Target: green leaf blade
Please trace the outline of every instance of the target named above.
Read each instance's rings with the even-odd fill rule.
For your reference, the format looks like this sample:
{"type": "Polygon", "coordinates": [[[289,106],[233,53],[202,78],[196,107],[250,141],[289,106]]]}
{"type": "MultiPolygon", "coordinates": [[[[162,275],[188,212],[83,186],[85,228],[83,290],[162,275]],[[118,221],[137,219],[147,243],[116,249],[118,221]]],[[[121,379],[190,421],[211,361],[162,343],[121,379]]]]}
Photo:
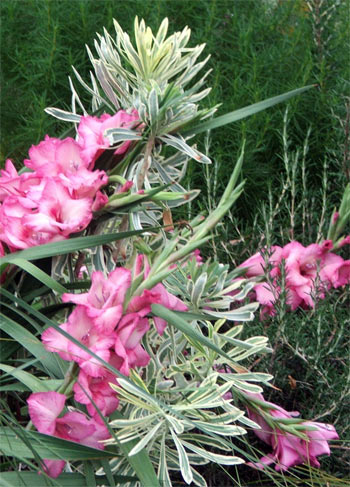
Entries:
{"type": "Polygon", "coordinates": [[[185,137],[223,126],[227,124],[232,123],[245,118],[287,100],[308,90],[315,87],[317,85],[307,85],[307,86],[290,91],[285,93],[242,108],[218,117],[217,117],[195,126],[182,133],[185,137]]]}

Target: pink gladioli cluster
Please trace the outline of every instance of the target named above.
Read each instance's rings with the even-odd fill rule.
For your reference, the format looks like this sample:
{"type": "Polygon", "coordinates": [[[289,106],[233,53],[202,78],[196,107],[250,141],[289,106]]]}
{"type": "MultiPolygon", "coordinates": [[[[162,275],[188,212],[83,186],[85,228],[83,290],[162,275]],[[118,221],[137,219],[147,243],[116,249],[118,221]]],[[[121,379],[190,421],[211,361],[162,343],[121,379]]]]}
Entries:
{"type": "MultiPolygon", "coordinates": [[[[254,286],[254,294],[253,298],[263,305],[261,313],[262,317],[275,314],[275,303],[279,296],[281,291],[279,284],[283,264],[285,271],[285,282],[287,294],[287,302],[293,310],[299,307],[305,308],[314,307],[316,299],[323,299],[330,288],[342,287],[350,282],[350,261],[330,252],[333,246],[332,241],[327,240],[320,244],[312,244],[305,247],[295,240],[283,247],[275,246],[271,247],[268,259],[263,258],[262,253],[257,253],[242,263],[239,267],[248,267],[245,277],[257,277],[264,276],[266,272],[266,259],[268,264],[270,281],[259,283],[254,286]]],[[[344,239],[344,245],[350,241],[348,237],[344,239]]]]}
{"type": "MultiPolygon", "coordinates": [[[[104,449],[104,444],[100,442],[110,437],[108,430],[105,425],[98,422],[93,418],[89,418],[81,412],[69,412],[59,418],[59,416],[62,412],[66,401],[66,395],[55,392],[40,392],[31,394],[27,400],[30,418],[32,422],[39,432],[45,434],[58,437],[67,440],[75,442],[98,449],[104,449]]],[[[58,477],[62,471],[66,462],[63,460],[56,460],[44,459],[45,470],[48,475],[54,478],[58,477]]]]}
{"type": "MultiPolygon", "coordinates": [[[[82,294],[64,294],[61,299],[65,302],[72,302],[77,305],[66,322],[60,327],[98,356],[127,376],[132,368],[146,366],[151,358],[141,345],[141,339],[150,327],[148,315],[152,304],[157,303],[173,310],[186,311],[187,307],[176,297],[170,294],[161,283],[148,290],[144,290],[141,295],[132,297],[125,310],[125,298],[133,279],[141,274],[145,279],[149,272],[148,264],[143,255],[138,255],[133,271],[120,267],[111,272],[107,278],[99,271],[92,273],[92,284],[89,292],[82,294]]],[[[75,401],[86,405],[89,413],[98,422],[102,420],[92,404],[95,403],[102,414],[108,416],[117,408],[118,402],[115,391],[110,387],[110,383],[117,384],[116,377],[102,365],[99,361],[54,329],[49,327],[42,335],[43,346],[49,351],[58,353],[62,359],[76,362],[80,369],[78,379],[73,388],[75,401]]],[[[163,319],[155,317],[154,322],[159,333],[163,333],[166,323],[163,319]]]]}
{"type": "MultiPolygon", "coordinates": [[[[99,190],[109,181],[105,171],[93,170],[96,159],[109,145],[108,139],[103,135],[106,129],[115,127],[131,127],[139,117],[136,110],[129,114],[121,109],[114,117],[104,113],[100,118],[89,116],[81,117],[77,140],[67,138],[62,140],[46,136],[44,140],[29,150],[29,159],[24,161],[25,166],[32,171],[19,174],[10,160],[6,161],[5,170],[1,170],[0,183],[0,241],[4,242],[11,251],[65,239],[71,234],[84,230],[91,221],[93,214],[107,203],[108,197],[99,190]]],[[[124,154],[131,143],[126,141],[113,154],[124,154]]]]}
{"type": "MultiPolygon", "coordinates": [[[[307,421],[299,423],[299,426],[312,427],[316,429],[310,430],[301,430],[308,437],[307,441],[290,433],[285,433],[277,428],[273,429],[266,421],[263,417],[258,407],[253,409],[247,406],[248,416],[262,428],[258,430],[254,430],[254,433],[264,442],[272,447],[273,452],[266,456],[262,457],[258,463],[249,465],[259,468],[275,463],[275,471],[281,471],[300,464],[307,463],[315,467],[321,467],[317,457],[325,454],[330,456],[330,449],[327,441],[339,438],[334,426],[316,422],[307,421]]],[[[299,412],[288,412],[281,407],[265,401],[262,394],[254,394],[250,393],[246,395],[264,402],[270,416],[277,419],[290,419],[294,416],[298,416],[299,412]]]]}

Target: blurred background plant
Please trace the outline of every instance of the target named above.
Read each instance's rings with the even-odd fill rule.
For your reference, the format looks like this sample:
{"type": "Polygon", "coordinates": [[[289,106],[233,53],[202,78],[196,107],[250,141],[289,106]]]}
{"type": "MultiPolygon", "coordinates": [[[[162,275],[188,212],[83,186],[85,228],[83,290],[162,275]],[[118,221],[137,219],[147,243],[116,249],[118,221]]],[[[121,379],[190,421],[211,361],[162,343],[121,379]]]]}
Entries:
{"type": "MultiPolygon", "coordinates": [[[[44,114],[44,108],[53,105],[70,111],[71,95],[67,77],[73,75],[69,65],[74,65],[84,80],[89,80],[90,61],[82,49],[84,42],[92,47],[96,31],[102,34],[102,26],[112,33],[114,16],[126,31],[131,31],[135,13],[156,31],[165,15],[169,18],[172,32],[189,25],[192,32],[191,45],[207,42],[206,52],[211,54],[206,67],[212,70],[207,83],[213,88],[206,100],[208,106],[222,105],[219,115],[292,89],[316,82],[319,87],[289,101],[288,115],[283,106],[278,106],[237,123],[226,126],[203,136],[198,150],[215,155],[211,168],[191,162],[183,186],[202,189],[202,197],[192,202],[182,217],[189,221],[199,210],[213,210],[222,193],[240,148],[242,138],[246,139],[244,176],[247,180],[244,194],[203,252],[205,256],[217,256],[221,262],[237,265],[264,245],[284,244],[294,237],[306,245],[327,234],[327,224],[350,176],[349,159],[349,103],[348,99],[350,66],[348,62],[349,38],[348,2],[313,0],[244,2],[231,0],[186,2],[177,0],[145,2],[137,0],[119,3],[116,11],[115,1],[69,0],[3,0],[0,5],[2,18],[1,65],[1,161],[10,156],[20,166],[31,145],[39,142],[46,133],[52,135],[65,132],[67,124],[44,114]]],[[[299,467],[295,471],[306,485],[341,485],[334,478],[345,479],[349,468],[347,442],[350,438],[345,409],[349,403],[348,351],[349,329],[349,294],[340,290],[331,294],[313,310],[287,313],[282,302],[275,317],[265,322],[255,321],[246,326],[246,335],[267,334],[275,352],[251,364],[251,370],[258,366],[275,376],[274,384],[283,392],[271,389],[270,399],[283,404],[286,409],[306,412],[309,418],[335,424],[342,442],[334,447],[331,459],[323,460],[321,472],[299,467]]],[[[238,470],[234,467],[210,467],[203,467],[209,485],[264,485],[272,481],[259,472],[238,470]]],[[[276,482],[285,486],[294,481],[281,476],[276,482]]],[[[90,96],[79,90],[83,102],[89,104],[90,96]]]]}

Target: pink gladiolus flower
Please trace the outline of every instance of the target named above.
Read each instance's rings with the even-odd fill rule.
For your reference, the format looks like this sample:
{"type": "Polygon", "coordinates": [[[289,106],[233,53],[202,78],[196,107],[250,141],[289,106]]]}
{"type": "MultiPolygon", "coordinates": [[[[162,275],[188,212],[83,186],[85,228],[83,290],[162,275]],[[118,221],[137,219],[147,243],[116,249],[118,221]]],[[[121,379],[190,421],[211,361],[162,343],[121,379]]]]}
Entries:
{"type": "Polygon", "coordinates": [[[300,305],[304,307],[314,307],[314,301],[313,297],[323,298],[325,290],[327,290],[331,287],[338,287],[347,284],[350,280],[349,266],[348,261],[344,261],[341,257],[327,251],[327,247],[329,248],[329,241],[322,245],[312,244],[305,248],[299,242],[292,242],[284,247],[283,252],[283,258],[285,259],[286,275],[286,281],[288,292],[288,300],[293,311],[300,305]],[[315,282],[318,276],[320,280],[319,290],[315,288],[315,282]]]}
{"type": "MultiPolygon", "coordinates": [[[[84,161],[89,165],[94,163],[102,153],[102,152],[110,147],[109,139],[105,135],[105,130],[112,128],[117,128],[121,127],[126,128],[131,128],[139,118],[138,112],[134,109],[130,114],[123,110],[119,110],[115,115],[104,114],[99,117],[91,116],[82,116],[78,128],[78,142],[82,150],[81,154],[84,161]]],[[[114,152],[115,155],[123,155],[128,149],[132,141],[126,141],[119,147],[114,152]]]]}
{"type": "MultiPolygon", "coordinates": [[[[266,456],[262,457],[258,463],[248,465],[260,468],[270,464],[275,463],[275,471],[286,470],[293,466],[305,463],[309,463],[311,466],[320,467],[317,456],[324,454],[330,455],[330,449],[328,443],[329,440],[339,438],[334,426],[316,422],[306,421],[298,424],[316,428],[313,430],[304,430],[303,433],[308,437],[307,441],[289,433],[285,433],[278,429],[272,429],[263,417],[258,408],[251,409],[247,405],[248,414],[249,418],[256,422],[262,428],[253,432],[262,440],[273,448],[273,452],[266,456]]],[[[265,402],[265,406],[272,406],[269,410],[269,415],[277,419],[290,419],[300,413],[294,412],[288,412],[279,406],[272,403],[266,402],[261,394],[253,394],[249,393],[248,397],[255,398],[265,402]]]]}
{"type": "MultiPolygon", "coordinates": [[[[111,388],[109,384],[118,384],[116,376],[107,369],[103,377],[94,377],[90,376],[81,370],[79,374],[78,379],[73,388],[75,400],[80,403],[85,404],[90,415],[94,417],[98,422],[102,421],[99,415],[96,411],[92,401],[94,402],[104,416],[107,416],[114,412],[118,406],[119,402],[115,391],[111,388]]],[[[116,354],[112,353],[109,363],[118,370],[124,373],[122,369],[122,360],[116,354]]]]}
{"type": "MultiPolygon", "coordinates": [[[[178,298],[170,293],[166,290],[163,284],[159,283],[152,289],[160,294],[160,299],[158,303],[171,310],[178,311],[187,311],[188,307],[178,298]]],[[[159,317],[154,317],[154,322],[156,327],[159,334],[163,333],[166,326],[166,321],[159,317]]]]}
{"type": "Polygon", "coordinates": [[[276,312],[274,305],[280,293],[280,288],[277,286],[272,286],[269,282],[264,282],[256,285],[254,288],[256,299],[262,306],[260,313],[261,320],[268,316],[275,316],[276,312]]]}
{"type": "Polygon", "coordinates": [[[128,313],[121,320],[116,331],[115,352],[118,357],[123,361],[120,370],[127,376],[131,367],[146,366],[149,362],[150,358],[147,352],[143,348],[140,343],[143,336],[149,329],[149,322],[147,318],[143,318],[141,313],[128,313]]]}
{"type": "MultiPolygon", "coordinates": [[[[149,265],[144,256],[138,256],[133,271],[123,268],[117,268],[106,277],[99,271],[92,273],[92,284],[88,293],[78,294],[63,293],[62,301],[76,303],[77,307],[70,315],[67,322],[62,324],[60,328],[82,344],[91,352],[110,364],[125,375],[129,374],[131,368],[146,366],[151,358],[141,345],[141,340],[151,325],[147,317],[153,303],[159,303],[171,309],[187,310],[187,308],[179,299],[167,292],[163,284],[157,284],[152,290],[144,290],[141,295],[132,297],[126,309],[125,298],[133,278],[140,274],[146,277],[149,272],[149,265]]],[[[78,380],[73,389],[77,401],[86,405],[89,413],[99,420],[92,402],[106,415],[111,414],[119,404],[113,389],[109,386],[109,382],[117,383],[115,377],[94,357],[53,328],[49,328],[42,333],[42,340],[46,350],[57,353],[65,360],[75,361],[81,368],[78,380]]],[[[163,332],[166,322],[156,323],[158,331],[163,332]]]]}
{"type": "Polygon", "coordinates": [[[5,165],[5,169],[0,171],[0,201],[3,201],[9,196],[25,197],[27,192],[30,187],[39,185],[42,179],[35,174],[30,172],[24,173],[20,175],[18,174],[16,169],[11,160],[7,159],[5,165]]]}
{"type": "Polygon", "coordinates": [[[57,478],[62,472],[66,463],[64,460],[56,460],[44,459],[43,461],[45,472],[48,475],[52,478],[57,478]]]}
{"type": "Polygon", "coordinates": [[[74,294],[66,293],[62,295],[62,302],[71,302],[86,306],[90,310],[94,310],[91,314],[94,316],[100,316],[100,310],[105,310],[111,307],[123,304],[126,292],[131,284],[131,271],[128,269],[120,267],[111,272],[106,279],[101,271],[94,271],[91,278],[92,284],[88,293],[74,294]]]}
{"type": "MultiPolygon", "coordinates": [[[[269,273],[272,283],[263,282],[254,286],[254,298],[263,305],[261,312],[261,317],[275,314],[275,303],[281,291],[276,279],[281,275],[281,265],[285,265],[286,279],[287,302],[293,311],[300,306],[304,308],[313,307],[315,299],[321,299],[325,297],[325,292],[332,287],[337,288],[350,283],[350,260],[345,261],[339,256],[329,251],[333,248],[333,242],[327,239],[321,244],[312,244],[306,247],[295,241],[289,243],[284,248],[272,247],[273,255],[267,260],[272,267],[269,273]]],[[[265,275],[265,260],[258,252],[238,267],[248,267],[245,277],[256,277],[265,275]]]]}
{"type": "Polygon", "coordinates": [[[108,196],[101,192],[102,191],[97,191],[92,207],[92,211],[95,212],[99,211],[102,208],[108,203],[108,196]]]}
{"type": "MultiPolygon", "coordinates": [[[[179,311],[187,311],[188,309],[186,305],[178,298],[167,291],[163,284],[159,283],[151,289],[153,296],[150,300],[149,304],[155,303],[160,304],[169,309],[179,311]]],[[[144,255],[139,255],[136,260],[134,270],[134,275],[137,276],[143,272],[145,278],[147,277],[150,271],[149,263],[144,255]]],[[[166,326],[166,321],[163,319],[158,317],[154,317],[154,323],[159,334],[163,333],[166,326]]],[[[131,300],[128,310],[135,311],[137,310],[134,305],[138,297],[131,300]]],[[[145,297],[146,293],[144,292],[141,297],[145,297]]]]}
{"type": "Polygon", "coordinates": [[[124,184],[118,191],[118,193],[122,193],[127,192],[130,190],[133,185],[133,182],[131,180],[127,180],[124,184]]]}
{"type": "Polygon", "coordinates": [[[11,251],[65,239],[71,234],[84,230],[92,219],[92,211],[96,211],[105,205],[109,199],[98,190],[109,181],[105,171],[89,171],[80,156],[80,147],[74,140],[69,138],[62,140],[51,138],[46,136],[45,140],[30,149],[30,159],[25,161],[26,165],[36,172],[28,172],[18,175],[15,168],[10,160],[6,161],[5,170],[1,170],[0,185],[0,199],[3,203],[0,209],[0,240],[6,243],[11,251]]]}
{"type": "Polygon", "coordinates": [[[36,176],[48,178],[59,178],[61,182],[75,199],[87,197],[93,198],[102,185],[107,184],[108,180],[107,174],[103,171],[96,170],[92,172],[93,165],[89,165],[82,157],[80,145],[72,138],[61,139],[51,138],[47,135],[44,140],[38,146],[32,146],[29,151],[30,159],[24,161],[25,165],[35,171],[36,176]]]}
{"type": "Polygon", "coordinates": [[[333,247],[333,241],[331,240],[325,240],[320,244],[321,250],[322,248],[322,253],[330,251],[333,247]]]}
{"type": "Polygon", "coordinates": [[[88,293],[78,294],[70,294],[66,293],[62,295],[62,302],[73,302],[85,306],[88,315],[92,318],[97,318],[95,327],[101,332],[104,333],[114,330],[122,316],[124,299],[127,290],[131,284],[131,271],[124,268],[117,268],[109,274],[106,279],[101,271],[92,272],[92,285],[88,293]]]}
{"type": "Polygon", "coordinates": [[[37,146],[32,146],[29,150],[29,155],[30,159],[25,160],[24,163],[27,167],[35,171],[38,176],[43,177],[54,177],[60,174],[75,174],[79,169],[88,167],[88,164],[82,159],[80,146],[74,139],[70,138],[61,139],[53,138],[46,135],[44,140],[40,142],[37,146]]]}
{"type": "MultiPolygon", "coordinates": [[[[77,306],[68,318],[68,322],[60,326],[60,327],[98,356],[107,362],[110,357],[110,348],[114,345],[116,336],[114,332],[109,329],[106,330],[104,335],[97,327],[94,320],[88,315],[86,306],[77,306]]],[[[99,377],[105,375],[105,370],[98,361],[87,352],[52,328],[48,328],[42,335],[42,340],[45,348],[49,351],[58,353],[64,360],[72,360],[78,363],[81,368],[89,375],[95,377],[99,377]]]]}
{"type": "MultiPolygon", "coordinates": [[[[58,353],[62,359],[69,361],[73,359],[68,351],[69,340],[58,332],[55,328],[49,327],[41,334],[41,339],[46,350],[51,352],[58,353]]],[[[63,331],[68,332],[68,323],[65,323],[59,326],[63,331]]]]}
{"type": "Polygon", "coordinates": [[[265,274],[266,260],[272,268],[272,277],[274,277],[277,272],[273,270],[280,265],[282,257],[282,248],[278,246],[271,246],[271,255],[265,260],[263,254],[259,252],[255,254],[238,266],[241,267],[247,267],[248,269],[246,272],[246,277],[251,277],[262,276],[265,274]]]}
{"type": "Polygon", "coordinates": [[[140,296],[135,296],[131,299],[127,309],[127,313],[134,313],[136,312],[142,317],[148,314],[151,310],[151,305],[155,303],[160,303],[161,298],[159,293],[158,293],[153,290],[156,288],[152,288],[152,290],[144,290],[140,296]]]}
{"type": "Polygon", "coordinates": [[[84,230],[90,222],[92,217],[92,198],[87,198],[73,199],[66,188],[59,183],[52,180],[47,180],[40,198],[37,202],[37,212],[25,216],[23,220],[23,224],[29,226],[35,232],[45,232],[53,234],[60,234],[65,237],[77,232],[84,230]]]}
{"type": "Polygon", "coordinates": [[[18,174],[16,169],[14,165],[10,159],[7,159],[5,163],[5,169],[1,169],[0,171],[1,179],[3,180],[7,179],[9,181],[18,177],[18,174]]]}
{"type": "MultiPolygon", "coordinates": [[[[80,168],[76,173],[68,173],[59,175],[59,179],[63,185],[67,188],[69,192],[74,198],[78,199],[87,197],[94,198],[99,189],[103,186],[107,184],[108,180],[107,174],[103,171],[96,170],[90,171],[84,168],[80,168]]],[[[105,195],[105,199],[109,200],[105,195]]]]}
{"type": "MultiPolygon", "coordinates": [[[[66,396],[56,392],[41,392],[31,394],[27,400],[30,417],[34,425],[40,433],[51,435],[67,440],[80,443],[98,449],[104,449],[104,445],[100,442],[110,437],[109,433],[107,428],[92,418],[87,418],[82,412],[70,412],[59,418],[65,404],[66,396]]],[[[54,478],[58,477],[64,468],[65,461],[57,460],[44,460],[45,468],[47,474],[54,478]]]]}
{"type": "MultiPolygon", "coordinates": [[[[30,199],[9,196],[0,207],[0,240],[7,244],[11,251],[19,249],[24,249],[33,246],[39,245],[50,242],[54,242],[65,239],[64,235],[59,233],[57,226],[51,226],[47,225],[45,229],[37,230],[30,224],[30,220],[37,215],[38,208],[38,204],[30,199]]],[[[43,216],[44,219],[48,217],[43,216]]]]}
{"type": "Polygon", "coordinates": [[[51,435],[54,435],[56,427],[56,420],[62,411],[64,407],[66,399],[65,395],[54,392],[42,392],[31,394],[27,400],[30,417],[34,425],[40,433],[51,435]]]}
{"type": "Polygon", "coordinates": [[[338,248],[340,248],[348,244],[350,244],[350,235],[347,236],[341,240],[339,244],[338,243],[338,248]]]}
{"type": "Polygon", "coordinates": [[[322,266],[320,272],[320,278],[322,282],[327,283],[329,287],[331,286],[335,288],[342,287],[350,282],[350,260],[344,261],[341,257],[337,255],[332,253],[327,253],[322,262],[322,266]]]}
{"type": "Polygon", "coordinates": [[[309,430],[305,431],[305,432],[309,439],[309,443],[305,445],[307,450],[307,457],[309,458],[311,465],[319,468],[320,464],[317,459],[317,456],[324,455],[330,455],[330,450],[329,446],[328,441],[334,439],[340,439],[333,425],[325,424],[322,423],[305,421],[303,425],[317,428],[314,430],[309,430]]]}
{"type": "MultiPolygon", "coordinates": [[[[314,284],[318,274],[319,262],[324,252],[322,248],[317,244],[312,244],[305,248],[298,242],[293,241],[285,246],[283,250],[283,258],[285,259],[286,277],[286,283],[288,291],[288,301],[293,311],[300,305],[314,307],[314,302],[312,294],[314,293],[314,284]]],[[[320,288],[317,292],[323,292],[320,288]]]]}
{"type": "Polygon", "coordinates": [[[333,216],[332,217],[332,223],[335,224],[339,218],[340,215],[339,212],[334,212],[333,216]]]}

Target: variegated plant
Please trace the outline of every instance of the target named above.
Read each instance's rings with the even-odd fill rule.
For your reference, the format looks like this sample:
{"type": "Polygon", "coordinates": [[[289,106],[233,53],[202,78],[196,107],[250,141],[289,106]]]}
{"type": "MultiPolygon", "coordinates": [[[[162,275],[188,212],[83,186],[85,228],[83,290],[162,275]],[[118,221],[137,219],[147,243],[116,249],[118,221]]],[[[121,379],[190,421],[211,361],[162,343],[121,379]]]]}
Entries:
{"type": "MultiPolygon", "coordinates": [[[[218,107],[200,108],[198,103],[210,93],[210,87],[205,88],[206,80],[211,70],[207,70],[203,75],[199,74],[211,56],[198,60],[206,44],[199,45],[192,48],[187,46],[191,32],[188,27],[167,37],[168,19],[164,19],[156,34],[136,17],[134,25],[135,45],[131,42],[130,37],[114,19],[115,39],[106,31],[95,40],[96,57],[87,46],[87,51],[95,73],[91,73],[91,87],[86,83],[73,67],[74,72],[80,84],[91,96],[91,109],[96,115],[106,111],[114,114],[119,109],[131,110],[136,108],[143,124],[142,134],[134,130],[123,128],[108,129],[105,134],[109,139],[112,147],[128,140],[135,144],[134,150],[109,173],[133,181],[132,193],[142,190],[150,191],[160,186],[167,185],[167,193],[176,192],[176,198],[161,195],[147,206],[147,218],[144,214],[144,202],[140,204],[141,210],[133,213],[133,226],[139,230],[147,223],[158,221],[164,211],[189,202],[198,195],[199,191],[192,188],[185,189],[180,183],[185,174],[189,159],[207,164],[212,161],[188,141],[196,134],[243,118],[289,98],[309,87],[290,92],[216,118],[212,118],[218,107]]],[[[57,118],[77,124],[81,118],[80,111],[85,115],[89,112],[82,103],[70,77],[69,79],[72,95],[72,112],[50,107],[45,110],[57,118]]],[[[117,202],[110,203],[115,208],[130,204],[122,198],[117,202]]]]}
{"type": "MultiPolygon", "coordinates": [[[[143,137],[128,129],[110,129],[106,131],[112,145],[128,140],[140,141],[141,146],[140,155],[135,164],[120,166],[114,171],[136,182],[135,191],[144,187],[150,189],[153,184],[172,184],[170,190],[181,193],[173,205],[181,204],[196,196],[198,192],[188,193],[179,183],[185,172],[188,158],[192,158],[204,163],[210,163],[209,158],[187,143],[181,132],[186,125],[195,123],[214,114],[216,107],[209,109],[199,109],[198,104],[209,92],[210,88],[202,89],[210,69],[196,82],[191,85],[192,81],[206,64],[210,56],[198,63],[198,59],[206,44],[199,45],[192,48],[187,47],[191,32],[188,27],[167,37],[168,19],[164,19],[156,35],[145,24],[144,20],[140,21],[135,17],[135,48],[131,42],[129,36],[115,20],[116,40],[104,29],[104,35],[98,35],[95,46],[98,57],[94,56],[88,47],[88,53],[96,75],[91,74],[91,87],[83,80],[77,71],[73,68],[78,81],[92,95],[92,110],[98,113],[102,111],[114,112],[120,109],[136,108],[145,127],[143,137]],[[178,151],[173,155],[164,157],[160,150],[161,145],[168,145],[178,151]]],[[[48,107],[47,112],[66,121],[78,122],[80,117],[77,113],[77,108],[87,114],[70,78],[70,84],[72,91],[72,113],[48,107]]]]}
{"type": "MultiPolygon", "coordinates": [[[[115,431],[115,436],[107,443],[127,445],[129,459],[145,448],[158,473],[160,484],[172,487],[170,470],[179,471],[187,484],[193,483],[199,486],[207,486],[206,481],[196,469],[196,465],[201,465],[211,462],[223,465],[237,465],[245,462],[245,457],[231,453],[240,451],[231,438],[247,434],[245,427],[257,428],[256,424],[248,418],[243,410],[238,407],[240,392],[262,392],[261,387],[255,383],[265,383],[272,379],[272,375],[261,373],[251,373],[238,363],[251,355],[268,351],[266,337],[256,337],[241,341],[235,338],[242,330],[242,326],[229,326],[222,332],[226,319],[220,320],[213,324],[203,319],[193,319],[186,334],[171,327],[161,336],[154,332],[147,335],[145,347],[152,359],[142,377],[132,372],[133,385],[123,379],[119,379],[119,386],[115,388],[124,405],[123,414],[116,414],[110,425],[115,431]],[[206,329],[210,340],[215,346],[209,349],[203,345],[202,326],[206,329]]],[[[111,462],[111,470],[131,475],[133,470],[125,457],[111,462]]],[[[182,319],[175,315],[176,320],[182,319]]]]}

